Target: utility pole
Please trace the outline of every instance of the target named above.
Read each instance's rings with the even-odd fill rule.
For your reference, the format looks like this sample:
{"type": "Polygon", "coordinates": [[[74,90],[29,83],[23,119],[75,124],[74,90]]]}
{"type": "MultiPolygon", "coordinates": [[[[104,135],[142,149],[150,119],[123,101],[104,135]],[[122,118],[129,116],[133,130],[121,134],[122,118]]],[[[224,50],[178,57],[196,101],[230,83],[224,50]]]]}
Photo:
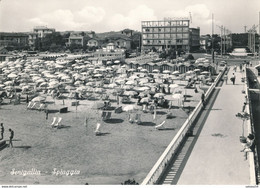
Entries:
{"type": "Polygon", "coordinates": [[[225,55],[226,47],[226,28],[224,26],[224,49],[223,50],[225,55]]]}
{"type": "Polygon", "coordinates": [[[214,40],[213,36],[214,32],[214,14],[212,14],[212,61],[214,64],[214,40]]]}
{"type": "Polygon", "coordinates": [[[223,25],[219,26],[217,24],[217,27],[219,27],[221,31],[221,37],[220,35],[221,39],[221,58],[223,55],[223,25]]]}
{"type": "Polygon", "coordinates": [[[247,26],[244,26],[244,30],[246,34],[247,31],[247,26]]]}
{"type": "Polygon", "coordinates": [[[259,42],[258,49],[259,50],[258,57],[259,61],[260,59],[260,11],[259,14],[259,31],[258,35],[259,33],[259,37],[258,44],[259,42]]]}

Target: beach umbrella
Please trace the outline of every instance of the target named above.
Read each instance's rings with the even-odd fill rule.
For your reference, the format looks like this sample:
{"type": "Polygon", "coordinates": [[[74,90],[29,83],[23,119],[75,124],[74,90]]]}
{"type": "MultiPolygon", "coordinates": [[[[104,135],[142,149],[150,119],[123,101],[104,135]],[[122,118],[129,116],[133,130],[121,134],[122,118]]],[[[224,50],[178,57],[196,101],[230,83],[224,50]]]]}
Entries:
{"type": "Polygon", "coordinates": [[[155,69],[151,72],[155,73],[159,73],[161,71],[157,69],[155,69]]]}
{"type": "Polygon", "coordinates": [[[180,86],[177,84],[172,84],[168,87],[172,88],[176,88],[180,86]]]}
{"type": "Polygon", "coordinates": [[[143,86],[145,87],[135,87],[134,90],[139,91],[144,91],[149,90],[151,89],[147,86],[143,86]]]}
{"type": "Polygon", "coordinates": [[[195,69],[194,72],[200,72],[200,69],[195,69]]]}
{"type": "Polygon", "coordinates": [[[102,77],[104,75],[100,74],[95,74],[94,77],[102,77]]]}
{"type": "Polygon", "coordinates": [[[46,100],[46,97],[40,96],[36,97],[31,100],[34,102],[42,102],[46,100]]]}
{"type": "Polygon", "coordinates": [[[127,81],[125,84],[128,85],[134,85],[136,83],[132,80],[127,81]]]}
{"type": "Polygon", "coordinates": [[[146,69],[142,69],[139,71],[144,72],[148,72],[148,70],[146,69]]]}
{"type": "Polygon", "coordinates": [[[172,72],[168,70],[164,70],[163,73],[166,74],[170,74],[172,72]]]}
{"type": "Polygon", "coordinates": [[[48,87],[48,83],[46,82],[44,82],[40,84],[39,87],[48,87]]]}
{"type": "Polygon", "coordinates": [[[104,107],[105,105],[105,104],[101,102],[99,102],[95,103],[92,107],[94,109],[100,109],[104,107]]]}
{"type": "Polygon", "coordinates": [[[186,74],[193,74],[195,72],[193,71],[189,70],[191,71],[187,71],[186,74]]]}
{"type": "Polygon", "coordinates": [[[163,93],[157,93],[153,96],[156,98],[160,98],[165,96],[165,94],[163,93]]]}
{"type": "Polygon", "coordinates": [[[106,89],[100,88],[95,88],[94,92],[97,93],[103,93],[105,90],[106,89]]]}
{"type": "Polygon", "coordinates": [[[180,72],[179,71],[175,71],[171,74],[174,75],[180,74],[180,72]]]}
{"type": "Polygon", "coordinates": [[[125,91],[123,95],[128,96],[133,96],[137,94],[137,92],[135,91],[125,91]]]}
{"type": "Polygon", "coordinates": [[[143,98],[142,98],[140,102],[143,103],[149,103],[150,99],[147,97],[143,98]]]}
{"type": "Polygon", "coordinates": [[[107,86],[109,88],[113,88],[117,87],[117,84],[116,83],[112,83],[107,86]]]}
{"type": "Polygon", "coordinates": [[[116,64],[119,64],[120,62],[121,61],[117,60],[113,62],[116,64]]]}
{"type": "Polygon", "coordinates": [[[12,73],[7,76],[9,78],[16,78],[18,76],[16,74],[12,73]]]}
{"type": "Polygon", "coordinates": [[[203,74],[205,75],[210,73],[208,71],[204,71],[200,73],[203,74]]]}
{"type": "Polygon", "coordinates": [[[130,90],[133,89],[133,86],[128,85],[124,85],[122,88],[126,90],[130,90]]]}
{"type": "Polygon", "coordinates": [[[110,67],[106,67],[106,70],[114,70],[110,67]]]}
{"type": "Polygon", "coordinates": [[[134,69],[130,69],[127,71],[133,72],[137,70],[134,69]]]}
{"type": "Polygon", "coordinates": [[[9,85],[13,85],[13,82],[11,81],[8,81],[4,82],[4,85],[8,86],[9,85]]]}
{"type": "Polygon", "coordinates": [[[176,93],[177,94],[173,94],[172,97],[174,99],[180,99],[182,96],[182,94],[176,93]]]}
{"type": "Polygon", "coordinates": [[[125,112],[136,110],[139,108],[135,105],[128,105],[124,107],[123,106],[123,111],[127,111],[125,112]]]}

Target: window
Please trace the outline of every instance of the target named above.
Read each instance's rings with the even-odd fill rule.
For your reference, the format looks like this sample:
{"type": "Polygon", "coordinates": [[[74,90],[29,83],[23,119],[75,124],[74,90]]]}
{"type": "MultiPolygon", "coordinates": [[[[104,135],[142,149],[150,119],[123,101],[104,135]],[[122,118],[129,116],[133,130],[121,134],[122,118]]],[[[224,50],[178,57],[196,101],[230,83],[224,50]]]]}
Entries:
{"type": "Polygon", "coordinates": [[[188,27],[183,27],[183,32],[188,32],[188,30],[189,32],[188,27]]]}
{"type": "Polygon", "coordinates": [[[177,32],[182,32],[182,28],[180,26],[178,29],[177,27],[177,32]]]}
{"type": "Polygon", "coordinates": [[[182,39],[182,34],[177,34],[177,39],[182,39]]]}
{"type": "Polygon", "coordinates": [[[165,28],[165,32],[170,32],[170,28],[165,28]]]}
{"type": "Polygon", "coordinates": [[[161,43],[160,39],[159,41],[158,41],[160,45],[161,43]]]}
{"type": "Polygon", "coordinates": [[[176,28],[174,27],[175,28],[171,28],[171,32],[176,33],[176,28]]]}
{"type": "Polygon", "coordinates": [[[164,34],[159,34],[159,38],[164,38],[164,34]]]}
{"type": "Polygon", "coordinates": [[[183,38],[189,38],[189,34],[185,33],[184,35],[183,33],[183,38]]]}
{"type": "Polygon", "coordinates": [[[186,26],[188,26],[188,21],[183,21],[183,25],[186,26]]]}
{"type": "Polygon", "coordinates": [[[170,38],[170,34],[165,34],[165,38],[170,38]]]}
{"type": "Polygon", "coordinates": [[[189,45],[188,44],[188,40],[183,40],[183,44],[189,45]]]}

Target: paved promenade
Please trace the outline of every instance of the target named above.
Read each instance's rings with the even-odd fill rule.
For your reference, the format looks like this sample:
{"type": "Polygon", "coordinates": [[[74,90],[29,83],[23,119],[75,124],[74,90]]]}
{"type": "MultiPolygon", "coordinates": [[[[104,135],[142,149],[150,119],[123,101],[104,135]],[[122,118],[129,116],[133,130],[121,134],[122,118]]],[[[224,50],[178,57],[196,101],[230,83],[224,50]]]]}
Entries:
{"type": "MultiPolygon", "coordinates": [[[[245,84],[241,82],[242,73],[238,71],[235,73],[236,77],[236,85],[231,84],[230,78],[233,72],[233,67],[231,67],[228,76],[228,84],[224,84],[219,88],[220,90],[215,102],[211,108],[207,106],[205,110],[209,110],[210,111],[203,128],[188,160],[183,170],[177,183],[179,185],[250,185],[249,161],[244,160],[243,152],[239,152],[243,148],[239,140],[242,133],[242,120],[235,117],[235,114],[242,111],[242,107],[245,100],[245,94],[241,94],[245,84]]],[[[245,136],[248,136],[247,126],[244,126],[245,136]]]]}

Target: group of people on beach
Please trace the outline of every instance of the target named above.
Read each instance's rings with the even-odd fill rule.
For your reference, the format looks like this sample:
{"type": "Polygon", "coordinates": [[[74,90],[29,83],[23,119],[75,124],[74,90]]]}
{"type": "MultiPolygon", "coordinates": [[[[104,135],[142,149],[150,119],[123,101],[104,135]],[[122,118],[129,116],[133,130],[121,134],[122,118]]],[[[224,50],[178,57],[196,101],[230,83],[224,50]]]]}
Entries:
{"type": "MultiPolygon", "coordinates": [[[[12,143],[14,136],[14,132],[10,127],[9,129],[10,134],[9,139],[9,147],[13,147],[13,143],[12,143]]],[[[4,135],[5,129],[3,125],[3,123],[0,124],[0,129],[1,137],[0,141],[4,139],[4,135]]]]}

